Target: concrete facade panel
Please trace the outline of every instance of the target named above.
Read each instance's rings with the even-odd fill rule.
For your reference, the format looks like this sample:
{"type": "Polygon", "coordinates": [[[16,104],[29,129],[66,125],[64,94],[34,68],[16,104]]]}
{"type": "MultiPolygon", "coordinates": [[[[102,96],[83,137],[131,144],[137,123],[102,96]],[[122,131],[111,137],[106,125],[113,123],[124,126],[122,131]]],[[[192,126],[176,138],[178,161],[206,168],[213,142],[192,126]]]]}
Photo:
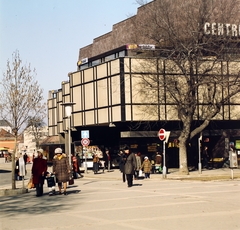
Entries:
{"type": "Polygon", "coordinates": [[[99,109],[98,112],[98,122],[101,123],[108,123],[108,113],[109,115],[108,110],[107,108],[104,109],[99,109]]]}
{"type": "Polygon", "coordinates": [[[107,79],[102,79],[104,80],[100,80],[97,82],[98,94],[97,101],[98,99],[98,108],[101,107],[108,106],[108,84],[107,79]]]}
{"type": "Polygon", "coordinates": [[[96,78],[99,79],[100,79],[107,76],[107,63],[103,63],[105,64],[102,64],[96,67],[97,68],[96,71],[97,71],[96,78]]]}
{"type": "Polygon", "coordinates": [[[116,106],[112,108],[112,121],[115,122],[121,122],[122,118],[121,117],[121,107],[120,106],[116,106]]]}
{"type": "Polygon", "coordinates": [[[77,85],[81,83],[81,72],[77,72],[73,74],[72,73],[71,79],[72,85],[77,85]]]}

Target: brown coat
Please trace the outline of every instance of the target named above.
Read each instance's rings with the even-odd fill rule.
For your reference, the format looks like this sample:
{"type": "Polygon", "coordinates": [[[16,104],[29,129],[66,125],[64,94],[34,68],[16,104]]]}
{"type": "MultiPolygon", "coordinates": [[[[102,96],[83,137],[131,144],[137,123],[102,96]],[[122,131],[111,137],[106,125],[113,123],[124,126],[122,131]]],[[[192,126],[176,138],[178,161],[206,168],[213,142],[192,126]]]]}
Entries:
{"type": "Polygon", "coordinates": [[[64,154],[62,154],[62,158],[59,160],[57,156],[58,155],[54,156],[53,163],[53,173],[55,173],[57,180],[57,182],[64,182],[62,183],[69,181],[70,174],[68,173],[70,170],[69,161],[66,155],[64,154]]]}
{"type": "Polygon", "coordinates": [[[148,160],[144,160],[141,167],[143,169],[144,173],[150,173],[152,168],[152,166],[151,162],[147,159],[148,160]]]}

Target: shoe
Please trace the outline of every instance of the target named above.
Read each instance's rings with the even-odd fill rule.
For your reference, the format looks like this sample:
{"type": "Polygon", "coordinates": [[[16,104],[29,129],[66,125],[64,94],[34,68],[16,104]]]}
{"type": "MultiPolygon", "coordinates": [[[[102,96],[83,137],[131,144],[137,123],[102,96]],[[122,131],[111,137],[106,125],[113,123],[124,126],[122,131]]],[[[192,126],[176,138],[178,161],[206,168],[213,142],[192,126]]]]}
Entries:
{"type": "Polygon", "coordinates": [[[60,193],[59,191],[58,195],[62,195],[61,191],[60,193]]]}
{"type": "Polygon", "coordinates": [[[69,194],[65,191],[64,190],[64,195],[68,195],[69,194]]]}

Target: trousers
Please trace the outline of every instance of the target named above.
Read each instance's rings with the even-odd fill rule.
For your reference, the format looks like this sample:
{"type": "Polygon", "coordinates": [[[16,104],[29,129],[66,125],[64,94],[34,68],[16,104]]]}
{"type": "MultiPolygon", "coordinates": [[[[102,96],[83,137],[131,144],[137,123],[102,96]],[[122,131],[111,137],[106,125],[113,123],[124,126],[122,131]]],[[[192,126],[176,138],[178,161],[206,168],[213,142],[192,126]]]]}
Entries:
{"type": "Polygon", "coordinates": [[[35,184],[36,192],[36,196],[42,196],[43,194],[43,184],[35,184]]]}
{"type": "Polygon", "coordinates": [[[128,187],[132,187],[133,183],[133,174],[126,174],[127,181],[128,185],[128,187]]]}

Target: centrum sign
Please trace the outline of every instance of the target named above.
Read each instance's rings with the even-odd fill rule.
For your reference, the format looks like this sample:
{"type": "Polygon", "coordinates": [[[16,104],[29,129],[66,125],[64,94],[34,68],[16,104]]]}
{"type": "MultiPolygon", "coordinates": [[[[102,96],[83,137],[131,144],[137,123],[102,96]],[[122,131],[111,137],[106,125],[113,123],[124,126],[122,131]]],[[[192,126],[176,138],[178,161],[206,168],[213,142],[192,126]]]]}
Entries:
{"type": "Polygon", "coordinates": [[[227,23],[218,23],[214,22],[212,23],[206,22],[204,25],[204,34],[209,35],[223,36],[236,37],[240,37],[240,25],[227,23]]]}

